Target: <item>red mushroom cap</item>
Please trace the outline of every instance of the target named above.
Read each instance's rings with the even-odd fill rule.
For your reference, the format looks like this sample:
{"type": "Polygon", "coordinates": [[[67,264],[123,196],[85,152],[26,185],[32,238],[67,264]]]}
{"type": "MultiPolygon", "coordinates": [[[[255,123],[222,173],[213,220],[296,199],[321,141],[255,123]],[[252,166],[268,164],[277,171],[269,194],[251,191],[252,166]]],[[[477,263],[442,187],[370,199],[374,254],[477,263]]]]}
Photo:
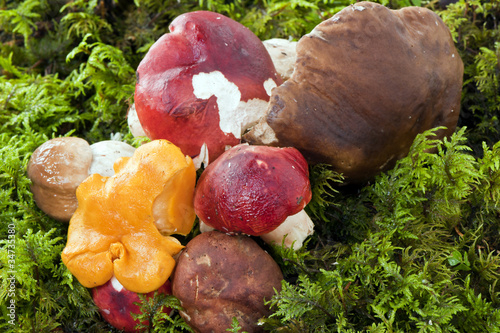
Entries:
{"type": "Polygon", "coordinates": [[[269,55],[259,38],[247,28],[233,20],[220,14],[204,11],[197,11],[178,16],[169,27],[170,32],[162,36],[150,49],[138,67],[135,100],[137,114],[147,136],[152,139],[167,139],[179,147],[184,153],[193,157],[199,155],[205,143],[212,161],[228,147],[239,143],[243,132],[258,121],[264,114],[272,88],[282,83],[269,55]]]}
{"type": "Polygon", "coordinates": [[[195,212],[204,223],[218,230],[225,232],[245,233],[251,235],[258,236],[269,232],[277,228],[288,216],[298,213],[309,203],[312,194],[310,187],[308,166],[306,161],[299,151],[294,148],[281,148],[240,144],[228,150],[206,168],[199,179],[195,194],[195,212]]]}
{"type": "MultiPolygon", "coordinates": [[[[112,326],[125,332],[140,332],[134,328],[141,322],[137,319],[134,319],[132,314],[142,314],[140,306],[142,302],[137,293],[125,289],[114,276],[113,278],[103,285],[92,289],[92,297],[102,316],[112,326]]],[[[147,298],[153,297],[155,292],[162,294],[172,295],[172,290],[171,283],[168,279],[160,288],[155,291],[145,294],[147,298]]],[[[169,315],[173,310],[169,308],[164,308],[163,311],[169,315]]],[[[150,324],[147,320],[141,323],[146,326],[150,324]]]]}

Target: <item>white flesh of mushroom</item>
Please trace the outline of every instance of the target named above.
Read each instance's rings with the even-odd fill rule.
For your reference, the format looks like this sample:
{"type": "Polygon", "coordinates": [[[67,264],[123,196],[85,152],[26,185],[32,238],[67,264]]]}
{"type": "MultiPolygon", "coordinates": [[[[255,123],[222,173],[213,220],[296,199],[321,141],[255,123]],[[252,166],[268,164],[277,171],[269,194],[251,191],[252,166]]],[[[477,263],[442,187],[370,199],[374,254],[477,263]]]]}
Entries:
{"type": "Polygon", "coordinates": [[[124,288],[122,284],[117,280],[115,276],[114,275],[111,279],[111,284],[114,289],[118,292],[121,292],[124,288]]]}
{"type": "MultiPolygon", "coordinates": [[[[213,96],[217,96],[217,104],[219,112],[219,126],[222,131],[227,134],[231,133],[236,138],[240,139],[243,133],[249,128],[256,124],[265,115],[268,102],[257,98],[246,101],[241,101],[241,93],[237,85],[230,81],[219,71],[215,71],[208,73],[201,73],[194,75],[192,79],[193,91],[195,97],[202,99],[207,99],[213,96]]],[[[271,78],[263,82],[263,87],[270,96],[271,90],[277,85],[271,78]]]]}
{"type": "Polygon", "coordinates": [[[278,142],[278,140],[274,131],[265,120],[265,118],[264,117],[261,121],[252,128],[250,133],[253,138],[256,138],[265,145],[270,145],[278,142]]]}
{"type": "Polygon", "coordinates": [[[288,80],[293,73],[296,59],[296,48],[297,42],[279,38],[275,38],[267,40],[262,41],[271,58],[278,74],[282,77],[283,80],[288,80]]]}
{"type": "MultiPolygon", "coordinates": [[[[291,248],[294,250],[298,250],[303,246],[303,242],[311,235],[314,233],[314,224],[310,218],[304,210],[302,210],[298,213],[290,216],[276,229],[266,234],[260,236],[266,243],[271,244],[275,243],[279,245],[283,244],[286,248],[291,248]],[[283,239],[285,236],[284,243],[283,243],[283,239]]],[[[215,229],[200,220],[200,232],[207,232],[215,230],[215,229]]]]}
{"type": "Polygon", "coordinates": [[[135,148],[124,142],[109,140],[101,141],[90,145],[92,152],[93,157],[92,162],[89,169],[89,174],[99,173],[102,176],[109,177],[114,175],[114,171],[113,167],[114,163],[118,158],[123,157],[129,157],[134,154],[135,148]]]}
{"type": "Polygon", "coordinates": [[[203,164],[205,168],[206,167],[207,167],[209,163],[209,155],[208,148],[205,142],[200,149],[200,153],[197,156],[192,159],[194,165],[197,171],[203,164]]]}
{"type": "Polygon", "coordinates": [[[130,131],[134,137],[147,136],[141,124],[136,111],[135,104],[131,104],[133,105],[129,108],[127,117],[127,121],[130,131]]]}
{"type": "Polygon", "coordinates": [[[314,224],[310,218],[304,210],[302,210],[298,213],[290,216],[277,228],[269,233],[262,235],[261,238],[268,244],[276,243],[280,246],[283,241],[283,237],[285,237],[284,242],[284,246],[296,250],[300,249],[302,247],[303,243],[307,237],[313,234],[314,230],[314,224]]]}

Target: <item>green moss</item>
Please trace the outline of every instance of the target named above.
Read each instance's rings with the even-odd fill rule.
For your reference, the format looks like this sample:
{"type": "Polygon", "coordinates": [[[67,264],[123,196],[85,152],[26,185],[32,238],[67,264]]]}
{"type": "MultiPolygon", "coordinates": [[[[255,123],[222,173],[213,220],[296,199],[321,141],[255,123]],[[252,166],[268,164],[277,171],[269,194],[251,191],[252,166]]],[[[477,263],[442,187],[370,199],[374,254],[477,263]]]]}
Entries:
{"type": "MultiPolygon", "coordinates": [[[[267,248],[284,270],[283,291],[269,301],[275,313],[261,322],[270,331],[305,332],[500,332],[500,301],[497,281],[500,276],[500,77],[500,30],[499,25],[500,5],[498,1],[460,1],[444,9],[438,8],[437,1],[383,1],[377,1],[393,9],[415,4],[436,10],[450,28],[465,66],[460,127],[451,138],[443,141],[435,140],[432,129],[416,139],[409,155],[373,182],[362,186],[337,186],[342,178],[323,165],[311,168],[313,199],[308,209],[316,224],[316,234],[296,253],[279,247],[267,248]]],[[[157,0],[101,1],[26,0],[22,1],[0,1],[0,127],[0,301],[0,330],[18,332],[32,331],[107,332],[114,330],[100,317],[88,291],[76,281],[61,262],[60,253],[66,241],[67,226],[48,218],[34,204],[25,168],[33,150],[49,138],[75,134],[94,143],[120,132],[125,140],[137,146],[141,143],[129,134],[124,116],[133,100],[135,69],[152,43],[168,30],[168,23],[180,13],[201,9],[220,12],[246,25],[262,39],[277,37],[298,39],[317,24],[355,1],[313,1],[161,1],[157,0]],[[15,326],[10,325],[11,301],[15,304],[15,326]]],[[[161,311],[162,306],[181,308],[175,298],[159,296],[144,304],[142,318],[151,320],[151,331],[190,331],[177,313],[167,318],[161,311]]],[[[181,240],[185,243],[199,231],[196,227],[192,234],[181,240]]],[[[236,321],[230,331],[240,331],[236,321]]]]}

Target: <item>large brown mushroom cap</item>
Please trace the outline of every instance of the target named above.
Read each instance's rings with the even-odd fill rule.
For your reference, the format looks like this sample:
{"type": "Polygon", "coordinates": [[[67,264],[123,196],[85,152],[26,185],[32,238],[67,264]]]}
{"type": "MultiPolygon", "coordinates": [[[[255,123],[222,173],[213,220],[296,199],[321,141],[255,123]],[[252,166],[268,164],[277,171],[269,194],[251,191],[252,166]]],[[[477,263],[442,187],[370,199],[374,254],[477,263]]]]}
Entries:
{"type": "Polygon", "coordinates": [[[216,231],[212,231],[198,235],[187,244],[180,256],[173,276],[172,293],[179,299],[184,310],[180,314],[196,332],[222,332],[231,327],[233,316],[237,319],[244,332],[257,332],[261,331],[257,324],[258,319],[271,313],[269,308],[264,304],[264,300],[270,300],[277,290],[281,290],[281,282],[283,276],[279,267],[269,254],[259,247],[257,243],[247,236],[239,235],[229,235],[216,231]]]}
{"type": "Polygon", "coordinates": [[[459,116],[463,71],[463,64],[453,42],[450,32],[438,15],[424,8],[409,7],[398,10],[391,10],[381,5],[368,2],[361,2],[344,9],[333,17],[321,23],[310,33],[301,38],[297,46],[297,59],[292,77],[282,85],[273,90],[266,118],[243,138],[253,144],[267,144],[277,146],[293,146],[300,150],[309,162],[329,163],[351,182],[360,182],[371,178],[378,173],[392,167],[396,160],[405,156],[417,134],[434,127],[445,126],[448,130],[438,131],[438,138],[453,133],[459,116]]]}
{"type": "Polygon", "coordinates": [[[60,221],[69,221],[76,209],[78,204],[76,196],[76,190],[80,183],[88,177],[89,173],[89,169],[93,160],[92,151],[87,141],[83,139],[75,137],[62,137],[49,140],[37,148],[32,155],[29,162],[27,173],[29,178],[32,182],[31,190],[35,201],[38,207],[48,215],[53,218],[60,221]]]}

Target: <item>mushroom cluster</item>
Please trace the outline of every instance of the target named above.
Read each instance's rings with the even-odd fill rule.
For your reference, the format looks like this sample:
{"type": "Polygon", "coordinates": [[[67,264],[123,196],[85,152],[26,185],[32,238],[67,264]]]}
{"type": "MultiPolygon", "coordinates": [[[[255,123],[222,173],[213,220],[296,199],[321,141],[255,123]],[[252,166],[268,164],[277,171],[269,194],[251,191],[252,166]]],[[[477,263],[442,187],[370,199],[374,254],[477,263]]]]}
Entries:
{"type": "Polygon", "coordinates": [[[120,157],[132,156],[135,148],[123,142],[110,140],[98,142],[91,145],[85,140],[77,137],[61,137],[49,140],[38,147],[31,156],[27,169],[27,174],[32,183],[31,190],[37,206],[50,217],[63,222],[68,222],[77,208],[76,188],[89,176],[95,173],[105,176],[110,176],[114,173],[112,164],[120,157]]]}
{"type": "Polygon", "coordinates": [[[169,278],[172,282],[172,292],[182,303],[181,315],[194,330],[200,332],[221,332],[229,328],[235,317],[244,331],[259,332],[258,319],[271,313],[265,302],[280,290],[283,275],[278,265],[251,236],[261,237],[265,241],[298,250],[313,232],[314,225],[304,209],[312,197],[308,163],[328,163],[351,183],[363,182],[392,167],[397,160],[405,155],[417,134],[433,127],[444,126],[438,136],[450,135],[455,128],[459,113],[463,66],[448,29],[437,15],[427,9],[412,7],[394,11],[370,2],[360,2],[346,8],[301,38],[299,42],[277,39],[262,42],[246,27],[220,14],[202,11],[183,14],[172,21],[168,32],[153,45],[138,67],[135,100],[128,113],[129,127],[134,136],[146,136],[153,140],[137,149],[114,141],[91,145],[79,138],[61,138],[50,140],[35,151],[27,168],[35,201],[42,210],[55,219],[70,222],[67,243],[62,253],[62,261],[83,286],[93,289],[94,300],[104,318],[117,328],[132,332],[137,323],[129,313],[138,313],[136,293],[169,292],[169,278]],[[188,235],[197,215],[202,233],[184,245],[172,234],[188,235]],[[126,299],[124,307],[116,308],[116,299],[126,299]],[[203,165],[204,169],[196,183],[196,169],[203,165]],[[124,311],[125,317],[113,315],[124,311]]]}
{"type": "Polygon", "coordinates": [[[190,232],[195,219],[193,200],[196,172],[191,158],[183,154],[178,147],[165,140],[156,140],[138,147],[132,157],[119,158],[115,163],[116,173],[110,177],[93,174],[82,182],[77,189],[78,206],[70,221],[66,246],[62,253],[62,261],[83,286],[91,288],[105,284],[114,276],[128,290],[140,293],[146,293],[156,290],[167,281],[175,265],[174,257],[184,246],[170,234],[185,234],[190,232]]]}

